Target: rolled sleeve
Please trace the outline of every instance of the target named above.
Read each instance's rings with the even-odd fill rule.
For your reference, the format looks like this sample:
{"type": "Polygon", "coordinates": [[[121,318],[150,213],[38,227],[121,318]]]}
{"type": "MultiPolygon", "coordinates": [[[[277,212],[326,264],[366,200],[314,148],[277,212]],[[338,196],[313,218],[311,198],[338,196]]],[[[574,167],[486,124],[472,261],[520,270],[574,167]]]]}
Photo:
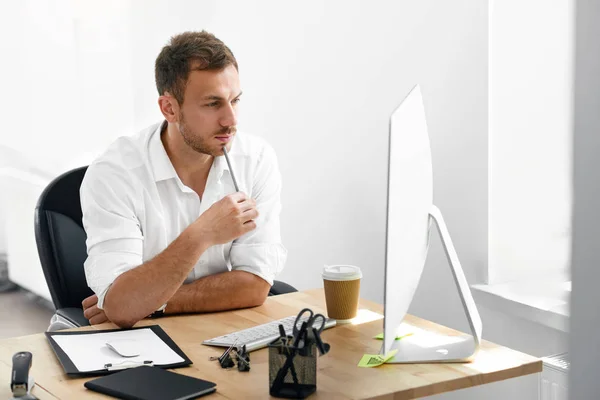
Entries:
{"type": "Polygon", "coordinates": [[[287,256],[287,251],[283,245],[279,243],[271,244],[236,244],[234,243],[231,250],[231,257],[232,269],[245,271],[257,275],[272,285],[275,277],[280,273],[284,266],[287,256]]]}
{"type": "Polygon", "coordinates": [[[86,278],[88,285],[98,296],[98,308],[103,309],[104,299],[109,287],[119,275],[143,263],[143,238],[139,222],[136,216],[135,207],[135,194],[133,186],[127,179],[126,174],[102,165],[91,165],[88,169],[80,190],[84,229],[87,235],[86,243],[88,256],[84,264],[86,278]]]}
{"type": "Polygon", "coordinates": [[[242,236],[234,241],[230,252],[230,260],[233,270],[240,270],[255,274],[272,285],[275,277],[283,270],[287,257],[287,251],[281,242],[280,227],[280,221],[281,203],[280,199],[281,189],[281,178],[275,153],[271,147],[267,145],[258,161],[254,183],[250,196],[255,200],[259,216],[256,220],[256,229],[242,236]]]}

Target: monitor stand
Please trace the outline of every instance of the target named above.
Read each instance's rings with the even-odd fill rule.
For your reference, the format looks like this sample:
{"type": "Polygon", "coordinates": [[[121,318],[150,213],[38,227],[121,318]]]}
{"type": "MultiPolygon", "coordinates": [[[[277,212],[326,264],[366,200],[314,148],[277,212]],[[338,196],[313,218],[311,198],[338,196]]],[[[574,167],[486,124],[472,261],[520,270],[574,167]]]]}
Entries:
{"type": "Polygon", "coordinates": [[[452,335],[444,336],[436,333],[434,337],[425,338],[421,335],[417,334],[394,341],[391,350],[398,349],[397,354],[387,363],[427,363],[460,362],[471,361],[478,352],[482,336],[482,323],[466,279],[440,210],[433,204],[430,214],[430,219],[435,223],[442,242],[467,319],[471,335],[452,335]]]}

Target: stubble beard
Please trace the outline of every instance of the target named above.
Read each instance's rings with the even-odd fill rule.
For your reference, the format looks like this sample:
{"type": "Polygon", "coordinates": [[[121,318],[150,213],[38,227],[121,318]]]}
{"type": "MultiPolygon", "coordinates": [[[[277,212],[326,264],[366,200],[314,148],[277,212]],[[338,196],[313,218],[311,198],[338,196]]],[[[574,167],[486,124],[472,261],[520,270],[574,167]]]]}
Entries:
{"type": "MultiPolygon", "coordinates": [[[[222,151],[219,147],[211,148],[206,141],[206,140],[199,135],[194,134],[187,124],[182,113],[180,115],[179,131],[184,141],[190,148],[199,153],[214,156],[212,157],[220,156],[222,151]]],[[[227,135],[234,134],[236,130],[235,126],[230,128],[224,128],[210,137],[212,138],[219,135],[227,135]]]]}

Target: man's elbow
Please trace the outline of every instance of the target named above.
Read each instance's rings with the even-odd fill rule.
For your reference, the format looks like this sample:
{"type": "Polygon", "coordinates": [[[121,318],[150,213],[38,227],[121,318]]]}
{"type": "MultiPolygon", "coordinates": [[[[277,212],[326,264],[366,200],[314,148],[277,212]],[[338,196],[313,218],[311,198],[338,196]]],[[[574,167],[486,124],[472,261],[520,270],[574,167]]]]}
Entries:
{"type": "Polygon", "coordinates": [[[113,323],[122,329],[129,329],[133,327],[138,321],[130,319],[123,319],[121,320],[117,320],[113,321],[113,323]]]}
{"type": "Polygon", "coordinates": [[[252,297],[252,306],[260,306],[265,302],[271,287],[270,284],[259,277],[255,277],[256,283],[255,290],[253,290],[254,294],[252,297]]]}
{"type": "Polygon", "coordinates": [[[110,289],[106,296],[104,302],[104,311],[108,319],[120,328],[125,329],[133,327],[140,319],[135,318],[131,313],[128,307],[124,307],[122,303],[116,302],[114,296],[111,296],[110,289]]]}
{"type": "Polygon", "coordinates": [[[265,302],[268,295],[268,290],[267,293],[263,295],[262,293],[259,293],[254,297],[252,307],[260,306],[265,302]]]}
{"type": "Polygon", "coordinates": [[[134,318],[126,313],[121,307],[116,307],[105,304],[104,310],[107,318],[121,329],[128,329],[134,326],[139,320],[134,318]]]}

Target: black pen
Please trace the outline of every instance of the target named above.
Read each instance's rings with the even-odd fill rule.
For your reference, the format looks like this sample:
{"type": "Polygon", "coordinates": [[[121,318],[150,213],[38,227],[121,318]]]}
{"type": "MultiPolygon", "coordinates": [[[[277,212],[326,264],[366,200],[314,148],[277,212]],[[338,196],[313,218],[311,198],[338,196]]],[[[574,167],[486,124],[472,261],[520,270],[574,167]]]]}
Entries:
{"type": "Polygon", "coordinates": [[[230,172],[236,192],[239,192],[239,188],[234,174],[232,166],[230,162],[226,148],[226,146],[223,147],[223,152],[227,163],[229,167],[230,172]]]}
{"type": "Polygon", "coordinates": [[[284,339],[288,338],[284,328],[282,324],[279,324],[279,329],[280,337],[284,339]]]}

